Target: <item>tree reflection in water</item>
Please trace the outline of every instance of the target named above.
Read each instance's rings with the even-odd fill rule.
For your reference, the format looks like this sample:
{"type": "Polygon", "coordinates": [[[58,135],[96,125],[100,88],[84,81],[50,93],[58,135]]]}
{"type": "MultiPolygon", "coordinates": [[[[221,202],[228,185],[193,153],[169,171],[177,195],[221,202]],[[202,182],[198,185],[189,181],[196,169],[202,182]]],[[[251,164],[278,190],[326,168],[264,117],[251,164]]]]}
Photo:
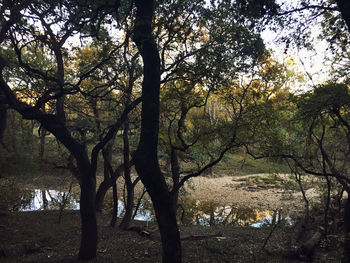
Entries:
{"type": "Polygon", "coordinates": [[[55,190],[41,189],[35,189],[29,194],[22,196],[22,204],[18,210],[23,212],[27,211],[46,210],[56,210],[60,209],[63,203],[65,202],[65,209],[78,210],[80,206],[77,198],[72,193],[55,190]]]}
{"type": "MultiPolygon", "coordinates": [[[[285,214],[280,210],[269,210],[257,209],[245,206],[229,205],[223,205],[212,201],[196,200],[187,199],[179,202],[182,209],[178,209],[178,217],[179,223],[187,225],[193,224],[194,225],[210,226],[221,225],[246,226],[259,227],[277,224],[292,225],[292,221],[289,215],[285,214]]],[[[67,198],[65,209],[79,210],[79,204],[78,197],[71,193],[54,190],[36,189],[26,195],[22,196],[21,205],[17,211],[52,210],[59,210],[64,198],[67,198]]],[[[138,210],[135,214],[134,219],[145,221],[154,221],[155,217],[151,201],[145,198],[142,201],[138,210]]],[[[125,212],[124,203],[118,199],[118,217],[122,217],[125,212]]]]}
{"type": "Polygon", "coordinates": [[[257,209],[245,206],[229,205],[224,205],[211,201],[190,200],[186,200],[181,203],[184,210],[184,215],[179,217],[183,224],[197,224],[205,226],[226,225],[261,227],[265,225],[273,225],[277,223],[281,224],[290,225],[293,223],[289,215],[284,215],[281,210],[269,210],[257,209]]]}

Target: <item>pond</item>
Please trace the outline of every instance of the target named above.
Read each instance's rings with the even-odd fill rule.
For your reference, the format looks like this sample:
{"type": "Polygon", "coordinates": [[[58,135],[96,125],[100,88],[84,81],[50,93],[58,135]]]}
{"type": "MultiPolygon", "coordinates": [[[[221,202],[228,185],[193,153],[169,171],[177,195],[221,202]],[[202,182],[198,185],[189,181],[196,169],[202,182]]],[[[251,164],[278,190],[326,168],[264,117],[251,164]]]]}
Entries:
{"type": "Polygon", "coordinates": [[[224,205],[216,203],[212,201],[198,200],[185,200],[179,203],[183,208],[184,213],[179,217],[184,224],[196,224],[204,226],[225,225],[243,226],[260,227],[267,225],[273,225],[277,223],[287,225],[292,225],[292,221],[291,217],[280,210],[264,210],[245,206],[229,205],[224,205]]]}
{"type": "MultiPolygon", "coordinates": [[[[21,197],[21,204],[16,210],[23,212],[30,211],[53,210],[58,210],[64,205],[64,209],[76,210],[80,210],[79,195],[74,195],[68,192],[64,192],[57,190],[49,189],[51,190],[43,189],[35,189],[28,192],[21,197]]],[[[147,221],[152,221],[153,219],[151,214],[151,210],[142,206],[145,204],[149,204],[142,202],[138,211],[134,219],[138,220],[147,221]]],[[[124,203],[120,200],[118,200],[118,217],[121,217],[125,211],[124,207],[124,203]]]]}
{"type": "MultiPolygon", "coordinates": [[[[224,225],[243,226],[260,227],[268,225],[273,225],[277,223],[285,225],[292,225],[292,220],[289,215],[280,210],[266,210],[228,204],[224,205],[211,201],[186,199],[179,201],[178,217],[179,223],[207,226],[224,225]]],[[[56,190],[35,189],[22,197],[21,204],[17,211],[55,210],[59,210],[64,203],[64,209],[79,210],[79,196],[75,196],[69,193],[56,190]]],[[[143,199],[136,214],[134,219],[145,221],[154,221],[155,217],[151,202],[147,199],[143,199]]],[[[123,201],[118,200],[118,218],[124,214],[125,210],[123,201]]],[[[111,200],[106,200],[107,204],[111,204],[111,200]]]]}
{"type": "Polygon", "coordinates": [[[65,201],[65,209],[78,210],[80,209],[80,205],[78,200],[73,195],[69,193],[56,190],[38,189],[34,189],[33,191],[29,191],[21,197],[21,204],[18,210],[23,212],[28,211],[52,210],[59,210],[65,201]]]}

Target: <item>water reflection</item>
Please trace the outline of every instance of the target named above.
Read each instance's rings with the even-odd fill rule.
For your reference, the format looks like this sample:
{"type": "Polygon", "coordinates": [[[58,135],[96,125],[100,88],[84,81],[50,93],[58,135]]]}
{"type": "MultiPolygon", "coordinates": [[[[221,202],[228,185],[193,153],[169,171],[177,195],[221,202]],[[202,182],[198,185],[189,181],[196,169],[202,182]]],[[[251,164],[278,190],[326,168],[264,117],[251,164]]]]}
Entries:
{"type": "Polygon", "coordinates": [[[249,207],[242,207],[234,205],[221,205],[215,202],[210,201],[190,200],[186,200],[180,203],[183,208],[183,211],[178,211],[178,219],[184,224],[197,224],[205,226],[226,225],[244,226],[261,227],[267,225],[273,225],[277,223],[287,225],[293,225],[290,216],[286,215],[281,211],[275,210],[276,211],[268,210],[256,209],[249,207]]]}
{"type": "Polygon", "coordinates": [[[19,211],[26,211],[49,210],[59,210],[64,203],[65,209],[69,209],[76,210],[80,209],[79,201],[69,192],[64,192],[56,190],[35,189],[28,195],[22,196],[22,205],[19,209],[19,211]]]}
{"type": "MultiPolygon", "coordinates": [[[[292,225],[292,220],[288,215],[278,210],[273,211],[269,210],[256,209],[248,207],[242,207],[234,205],[222,205],[212,201],[194,200],[187,199],[179,203],[182,208],[178,210],[178,219],[179,223],[207,226],[224,225],[242,226],[261,227],[267,225],[273,225],[277,223],[285,225],[292,225]]],[[[35,189],[28,195],[22,196],[21,207],[17,210],[22,211],[49,210],[59,210],[66,199],[65,209],[79,210],[79,199],[70,193],[54,190],[35,189]]],[[[134,219],[145,221],[154,221],[155,216],[150,199],[143,199],[140,204],[139,208],[136,213],[134,219]]],[[[124,202],[118,199],[118,217],[122,217],[125,212],[124,202]]],[[[110,200],[106,200],[111,208],[111,197],[110,200]]]]}
{"type": "MultiPolygon", "coordinates": [[[[146,221],[154,221],[155,217],[154,213],[153,212],[152,205],[150,201],[146,199],[145,199],[141,201],[139,208],[136,212],[136,214],[134,218],[135,220],[146,221]]],[[[122,217],[123,216],[125,212],[125,208],[124,204],[125,203],[120,200],[118,200],[118,217],[122,217]]]]}
{"type": "MultiPolygon", "coordinates": [[[[16,210],[24,212],[27,211],[54,210],[59,210],[62,206],[66,199],[64,209],[79,210],[80,206],[78,197],[73,195],[72,193],[59,191],[58,190],[34,189],[33,191],[29,191],[21,197],[21,204],[16,210]]],[[[153,206],[149,200],[143,200],[134,218],[134,219],[138,220],[147,221],[152,221],[154,217],[151,211],[153,206]]],[[[125,209],[123,201],[118,200],[118,217],[122,217],[125,212],[125,209]]],[[[111,199],[106,201],[110,202],[113,200],[111,199]]]]}

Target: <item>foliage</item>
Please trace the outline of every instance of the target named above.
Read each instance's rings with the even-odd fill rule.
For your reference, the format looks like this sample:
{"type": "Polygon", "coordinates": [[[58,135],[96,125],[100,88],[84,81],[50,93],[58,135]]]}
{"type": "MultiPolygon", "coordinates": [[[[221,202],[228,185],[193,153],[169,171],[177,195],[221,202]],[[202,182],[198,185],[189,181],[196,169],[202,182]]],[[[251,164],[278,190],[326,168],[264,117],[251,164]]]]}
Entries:
{"type": "MultiPolygon", "coordinates": [[[[258,1],[217,1],[161,0],[153,2],[131,1],[108,1],[86,2],[70,1],[25,1],[11,5],[11,0],[0,3],[0,34],[0,110],[15,109],[26,121],[9,111],[7,130],[0,151],[0,168],[8,173],[18,170],[33,170],[47,160],[51,153],[45,155],[44,150],[53,149],[57,154],[53,161],[58,166],[69,167],[73,173],[79,170],[82,188],[83,224],[92,219],[92,248],[97,246],[96,219],[93,202],[99,153],[109,143],[114,144],[116,150],[121,142],[121,128],[127,127],[133,152],[140,140],[135,156],[136,167],[154,202],[158,202],[157,213],[170,209],[166,202],[172,203],[171,194],[175,195],[187,179],[211,171],[220,160],[229,160],[232,156],[224,157],[226,153],[246,152],[257,158],[268,158],[281,167],[282,160],[294,161],[292,169],[321,176],[334,176],[343,187],[348,187],[350,141],[348,71],[348,33],[334,1],[321,0],[297,1],[296,7],[270,0],[258,1]],[[283,26],[292,35],[280,34],[287,47],[293,40],[297,45],[312,49],[314,36],[328,41],[333,61],[340,60],[343,65],[335,65],[339,79],[325,83],[304,94],[293,94],[289,90],[304,80],[290,57],[284,64],[272,58],[260,35],[270,19],[272,27],[283,26]],[[171,175],[173,189],[169,193],[158,165],[158,157],[171,175]],[[308,37],[314,25],[320,25],[321,31],[308,37]],[[67,148],[57,147],[53,136],[67,148]],[[142,112],[136,107],[142,98],[142,112]],[[158,116],[160,86],[160,122],[158,116]]],[[[96,251],[86,250],[89,258],[96,256],[96,251]]],[[[275,180],[267,177],[264,183],[269,184],[275,180]]],[[[109,163],[109,173],[112,179],[113,169],[109,163]]]]}

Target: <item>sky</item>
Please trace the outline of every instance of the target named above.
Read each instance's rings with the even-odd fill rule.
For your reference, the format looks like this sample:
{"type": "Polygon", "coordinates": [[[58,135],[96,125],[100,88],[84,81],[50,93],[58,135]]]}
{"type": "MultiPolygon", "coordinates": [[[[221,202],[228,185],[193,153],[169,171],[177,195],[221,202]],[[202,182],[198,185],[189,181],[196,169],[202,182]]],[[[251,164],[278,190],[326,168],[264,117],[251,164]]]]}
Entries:
{"type": "MultiPolygon", "coordinates": [[[[274,58],[281,62],[289,56],[293,56],[298,63],[299,63],[300,71],[305,73],[307,77],[307,82],[302,89],[306,90],[311,89],[312,86],[319,84],[329,79],[329,73],[331,69],[331,63],[325,58],[333,56],[329,50],[328,52],[328,44],[326,40],[322,40],[317,37],[321,34],[321,29],[320,22],[323,18],[320,15],[316,20],[312,20],[314,24],[311,29],[312,34],[308,36],[313,40],[313,46],[314,50],[311,51],[301,47],[297,48],[292,46],[289,48],[287,53],[285,53],[285,46],[278,43],[278,38],[282,35],[287,36],[292,32],[285,29],[277,34],[267,28],[262,34],[262,36],[268,49],[272,49],[274,58]]],[[[282,5],[284,10],[290,10],[301,6],[300,0],[275,0],[278,4],[282,5]]],[[[302,22],[305,18],[300,18],[300,13],[293,13],[294,18],[302,22]]],[[[310,4],[322,4],[323,1],[309,0],[310,4]]],[[[309,19],[307,11],[305,11],[306,19],[309,19]]]]}
{"type": "Polygon", "coordinates": [[[299,89],[307,90],[311,89],[312,85],[316,85],[322,83],[328,79],[330,68],[329,62],[326,61],[325,56],[327,53],[327,44],[325,41],[317,40],[314,41],[314,46],[315,50],[311,51],[303,48],[290,47],[286,54],[285,50],[285,46],[278,43],[278,35],[274,32],[268,29],[262,32],[262,37],[268,49],[272,51],[272,56],[276,59],[282,64],[288,57],[293,57],[296,62],[301,72],[306,75],[306,84],[301,87],[296,87],[299,89]]]}

